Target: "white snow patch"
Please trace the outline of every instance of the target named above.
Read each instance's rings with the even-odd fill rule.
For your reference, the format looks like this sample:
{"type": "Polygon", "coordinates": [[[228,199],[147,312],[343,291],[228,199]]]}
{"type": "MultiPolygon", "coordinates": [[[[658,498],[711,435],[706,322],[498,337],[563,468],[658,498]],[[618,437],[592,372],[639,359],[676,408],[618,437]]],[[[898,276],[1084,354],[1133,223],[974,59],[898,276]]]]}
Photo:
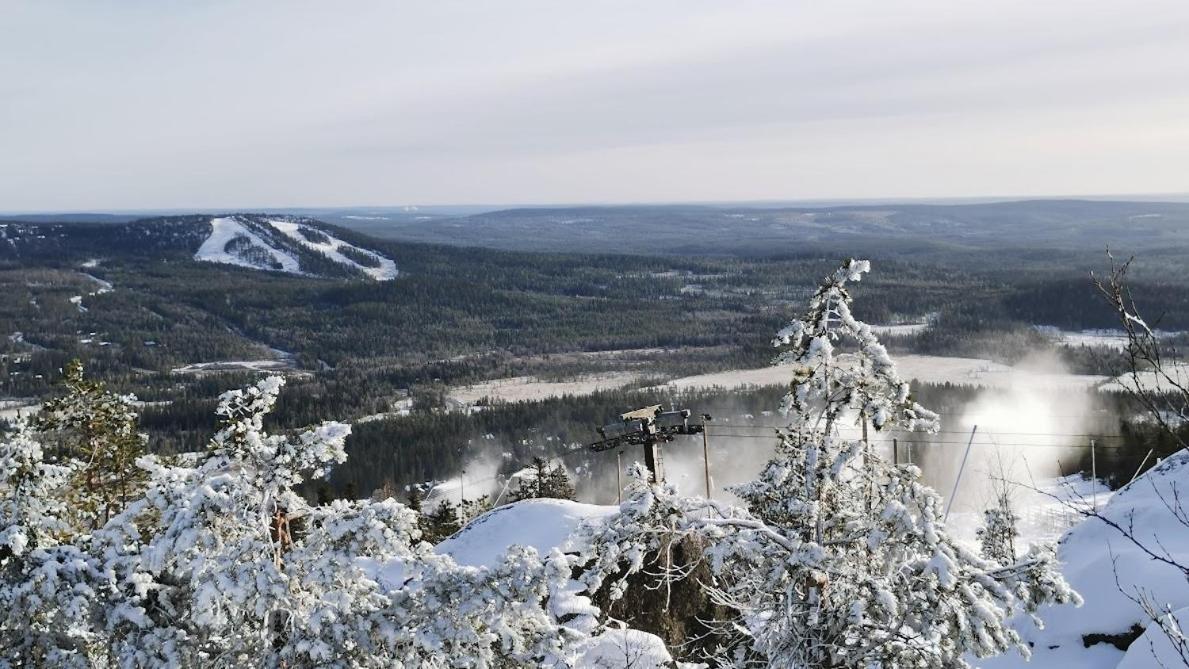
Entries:
{"type": "Polygon", "coordinates": [[[470,406],[486,399],[506,402],[535,401],[568,395],[585,396],[599,391],[621,388],[639,379],[640,375],[634,372],[607,372],[609,373],[583,375],[567,381],[545,381],[532,376],[506,377],[450,389],[447,394],[447,398],[463,406],[470,406]]]}
{"type": "Polygon", "coordinates": [[[671,666],[673,661],[662,640],[657,636],[635,629],[613,629],[584,641],[579,648],[577,660],[574,666],[578,669],[658,669],[671,666]]]}
{"type": "Polygon", "coordinates": [[[254,269],[279,271],[270,263],[245,257],[243,252],[230,253],[225,250],[227,244],[238,237],[246,238],[250,243],[252,249],[257,249],[280,266],[280,271],[293,274],[302,274],[298,259],[282,250],[274,247],[233,217],[213,218],[210,223],[212,228],[211,234],[203,243],[193,258],[198,261],[210,262],[234,265],[254,269]]]}
{"type": "Polygon", "coordinates": [[[96,290],[90,293],[92,295],[108,293],[114,290],[113,284],[88,273],[79,272],[85,277],[93,282],[98,286],[96,290]]]}
{"type": "MultiPolygon", "coordinates": [[[[925,382],[1000,388],[1023,387],[1062,389],[1092,388],[1108,380],[1105,376],[1085,375],[1051,372],[1041,372],[1006,365],[983,359],[910,354],[896,357],[895,363],[900,376],[906,380],[914,379],[925,382]]],[[[678,390],[697,388],[735,388],[753,386],[787,385],[792,375],[792,366],[784,365],[712,373],[675,379],[665,385],[678,390]]]]}
{"type": "Polygon", "coordinates": [[[189,364],[182,367],[171,369],[172,373],[179,374],[194,374],[206,372],[245,371],[259,372],[283,370],[293,368],[291,362],[284,360],[249,360],[245,361],[219,361],[196,363],[189,364]]]}
{"type": "Polygon", "coordinates": [[[586,522],[597,523],[619,511],[619,506],[602,506],[557,499],[529,499],[500,507],[478,517],[457,533],[436,546],[436,552],[450,556],[459,564],[471,566],[496,566],[510,546],[517,545],[535,548],[541,554],[546,555],[555,547],[565,552],[574,548],[570,543],[570,537],[576,529],[586,522]]]}
{"type": "Polygon", "coordinates": [[[394,261],[371,251],[353,245],[335,238],[324,230],[310,227],[327,238],[329,242],[315,242],[308,239],[299,231],[303,224],[284,220],[269,220],[270,225],[307,248],[320,252],[336,262],[358,269],[377,281],[393,280],[399,274],[394,261]],[[345,248],[372,257],[379,263],[379,267],[369,267],[358,263],[341,252],[345,248]]]}
{"type": "MultiPolygon", "coordinates": [[[[1118,669],[1127,669],[1172,668],[1184,666],[1185,660],[1164,631],[1157,626],[1150,624],[1143,634],[1130,646],[1122,661],[1118,665],[1118,669]]],[[[1175,611],[1169,615],[1183,634],[1189,622],[1189,607],[1175,611]]]]}

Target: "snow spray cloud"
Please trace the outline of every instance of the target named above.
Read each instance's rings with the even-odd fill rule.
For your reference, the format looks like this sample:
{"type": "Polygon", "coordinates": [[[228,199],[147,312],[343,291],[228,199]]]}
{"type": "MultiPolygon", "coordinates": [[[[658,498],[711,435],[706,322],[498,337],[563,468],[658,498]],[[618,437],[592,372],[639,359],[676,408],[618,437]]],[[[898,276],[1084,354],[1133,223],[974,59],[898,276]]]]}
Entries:
{"type": "Polygon", "coordinates": [[[943,416],[942,434],[921,453],[926,480],[948,499],[953,495],[953,514],[949,523],[962,535],[971,537],[1004,480],[1018,514],[1041,502],[1032,490],[1074,470],[1087,444],[1089,417],[1094,410],[1093,394],[1085,377],[1070,374],[1053,354],[1036,353],[1010,369],[993,372],[998,378],[985,380],[989,384],[955,415],[943,416]],[[954,488],[969,443],[971,447],[958,490],[954,488]]]}

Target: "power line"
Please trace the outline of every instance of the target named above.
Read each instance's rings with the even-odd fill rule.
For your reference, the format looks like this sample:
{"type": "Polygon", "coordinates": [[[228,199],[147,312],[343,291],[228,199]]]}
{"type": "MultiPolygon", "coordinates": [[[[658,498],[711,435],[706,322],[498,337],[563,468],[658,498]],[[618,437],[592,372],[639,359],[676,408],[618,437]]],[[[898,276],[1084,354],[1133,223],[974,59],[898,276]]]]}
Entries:
{"type": "MultiPolygon", "coordinates": [[[[1130,435],[1091,433],[1055,433],[1033,432],[1006,432],[997,431],[988,433],[998,435],[1044,437],[1095,438],[1126,438],[1130,435]]],[[[730,425],[716,424],[709,428],[716,432],[723,430],[750,430],[789,429],[788,426],[781,426],[761,424],[757,425],[730,425]]],[[[969,430],[942,430],[926,433],[918,433],[897,430],[887,434],[969,434],[969,430]]],[[[837,427],[838,431],[861,431],[860,427],[837,427]]]]}
{"type": "MultiPolygon", "coordinates": [[[[975,445],[992,445],[1005,446],[1073,449],[1080,448],[1090,448],[1089,444],[1055,444],[1008,442],[997,442],[993,444],[980,443],[975,445]]],[[[954,444],[965,444],[966,440],[919,440],[907,441],[901,438],[901,442],[915,446],[945,445],[954,444]]],[[[771,435],[756,435],[732,434],[721,436],[733,439],[750,439],[770,441],[775,437],[771,435]]],[[[1128,448],[1123,445],[1098,445],[1097,448],[1121,450],[1128,448]]],[[[886,440],[878,443],[888,443],[886,440]]]]}

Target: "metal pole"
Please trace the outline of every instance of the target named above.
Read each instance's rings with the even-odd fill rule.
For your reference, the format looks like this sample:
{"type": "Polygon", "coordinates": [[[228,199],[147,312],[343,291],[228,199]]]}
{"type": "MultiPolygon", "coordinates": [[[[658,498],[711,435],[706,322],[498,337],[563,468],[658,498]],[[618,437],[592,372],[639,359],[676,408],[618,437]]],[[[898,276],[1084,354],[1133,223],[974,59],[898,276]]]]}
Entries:
{"type": "Polygon", "coordinates": [[[971,448],[975,434],[977,430],[977,425],[974,425],[967,445],[966,450],[957,475],[953,489],[947,503],[944,516],[942,521],[947,521],[955,498],[958,490],[963,473],[971,448]]]}
{"type": "Polygon", "coordinates": [[[1096,439],[1090,439],[1090,444],[1092,464],[1092,499],[1093,509],[1097,510],[1097,493],[1098,481],[1096,471],[1096,439]]]}
{"type": "Polygon", "coordinates": [[[465,503],[465,479],[466,471],[464,468],[460,477],[460,503],[465,503]]]}
{"type": "Polygon", "coordinates": [[[711,487],[710,472],[708,456],[708,440],[707,429],[703,427],[704,466],[705,476],[705,490],[707,499],[711,499],[711,487]]]}
{"type": "Polygon", "coordinates": [[[617,503],[622,505],[622,490],[621,475],[622,469],[621,458],[623,451],[617,451],[617,503]]]}
{"type": "Polygon", "coordinates": [[[1132,482],[1138,477],[1147,461],[1151,457],[1155,450],[1151,448],[1144,458],[1131,479],[1132,482]]]}
{"type": "Polygon", "coordinates": [[[893,438],[893,462],[894,466],[898,465],[898,439],[893,438]]]}

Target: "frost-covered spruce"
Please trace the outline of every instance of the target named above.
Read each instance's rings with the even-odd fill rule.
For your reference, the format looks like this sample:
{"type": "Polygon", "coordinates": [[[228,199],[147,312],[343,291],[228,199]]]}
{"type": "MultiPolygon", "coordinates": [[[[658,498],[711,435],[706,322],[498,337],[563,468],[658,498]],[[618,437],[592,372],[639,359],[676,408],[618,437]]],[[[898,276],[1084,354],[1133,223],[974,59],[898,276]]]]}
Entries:
{"type": "Polygon", "coordinates": [[[0,667],[37,666],[87,667],[92,664],[100,637],[92,623],[101,598],[95,589],[102,589],[107,580],[98,561],[68,541],[72,538],[64,491],[78,467],[45,463],[42,449],[25,425],[9,440],[0,444],[0,667]]]}
{"type": "MultiPolygon", "coordinates": [[[[149,455],[136,461],[146,480],[140,496],[121,505],[122,510],[92,532],[79,531],[68,489],[85,463],[46,464],[35,434],[25,429],[0,447],[0,666],[236,667],[240,666],[329,667],[568,667],[580,663],[585,643],[600,629],[590,600],[573,592],[572,558],[556,553],[543,557],[530,550],[514,549],[499,563],[487,568],[462,567],[421,540],[415,512],[392,500],[337,501],[312,507],[293,488],[343,462],[347,425],[327,423],[293,436],[268,434],[262,425],[284,382],[274,377],[222,396],[217,411],[221,424],[206,453],[190,459],[191,465],[166,464],[149,455]]],[[[85,422],[88,409],[64,404],[59,408],[85,422]]]]}
{"type": "Polygon", "coordinates": [[[983,557],[998,564],[1012,564],[1017,558],[1016,541],[1019,535],[1018,526],[1018,518],[1011,506],[1010,498],[1006,491],[1001,491],[996,494],[994,505],[984,511],[984,525],[976,531],[983,557]]]}

